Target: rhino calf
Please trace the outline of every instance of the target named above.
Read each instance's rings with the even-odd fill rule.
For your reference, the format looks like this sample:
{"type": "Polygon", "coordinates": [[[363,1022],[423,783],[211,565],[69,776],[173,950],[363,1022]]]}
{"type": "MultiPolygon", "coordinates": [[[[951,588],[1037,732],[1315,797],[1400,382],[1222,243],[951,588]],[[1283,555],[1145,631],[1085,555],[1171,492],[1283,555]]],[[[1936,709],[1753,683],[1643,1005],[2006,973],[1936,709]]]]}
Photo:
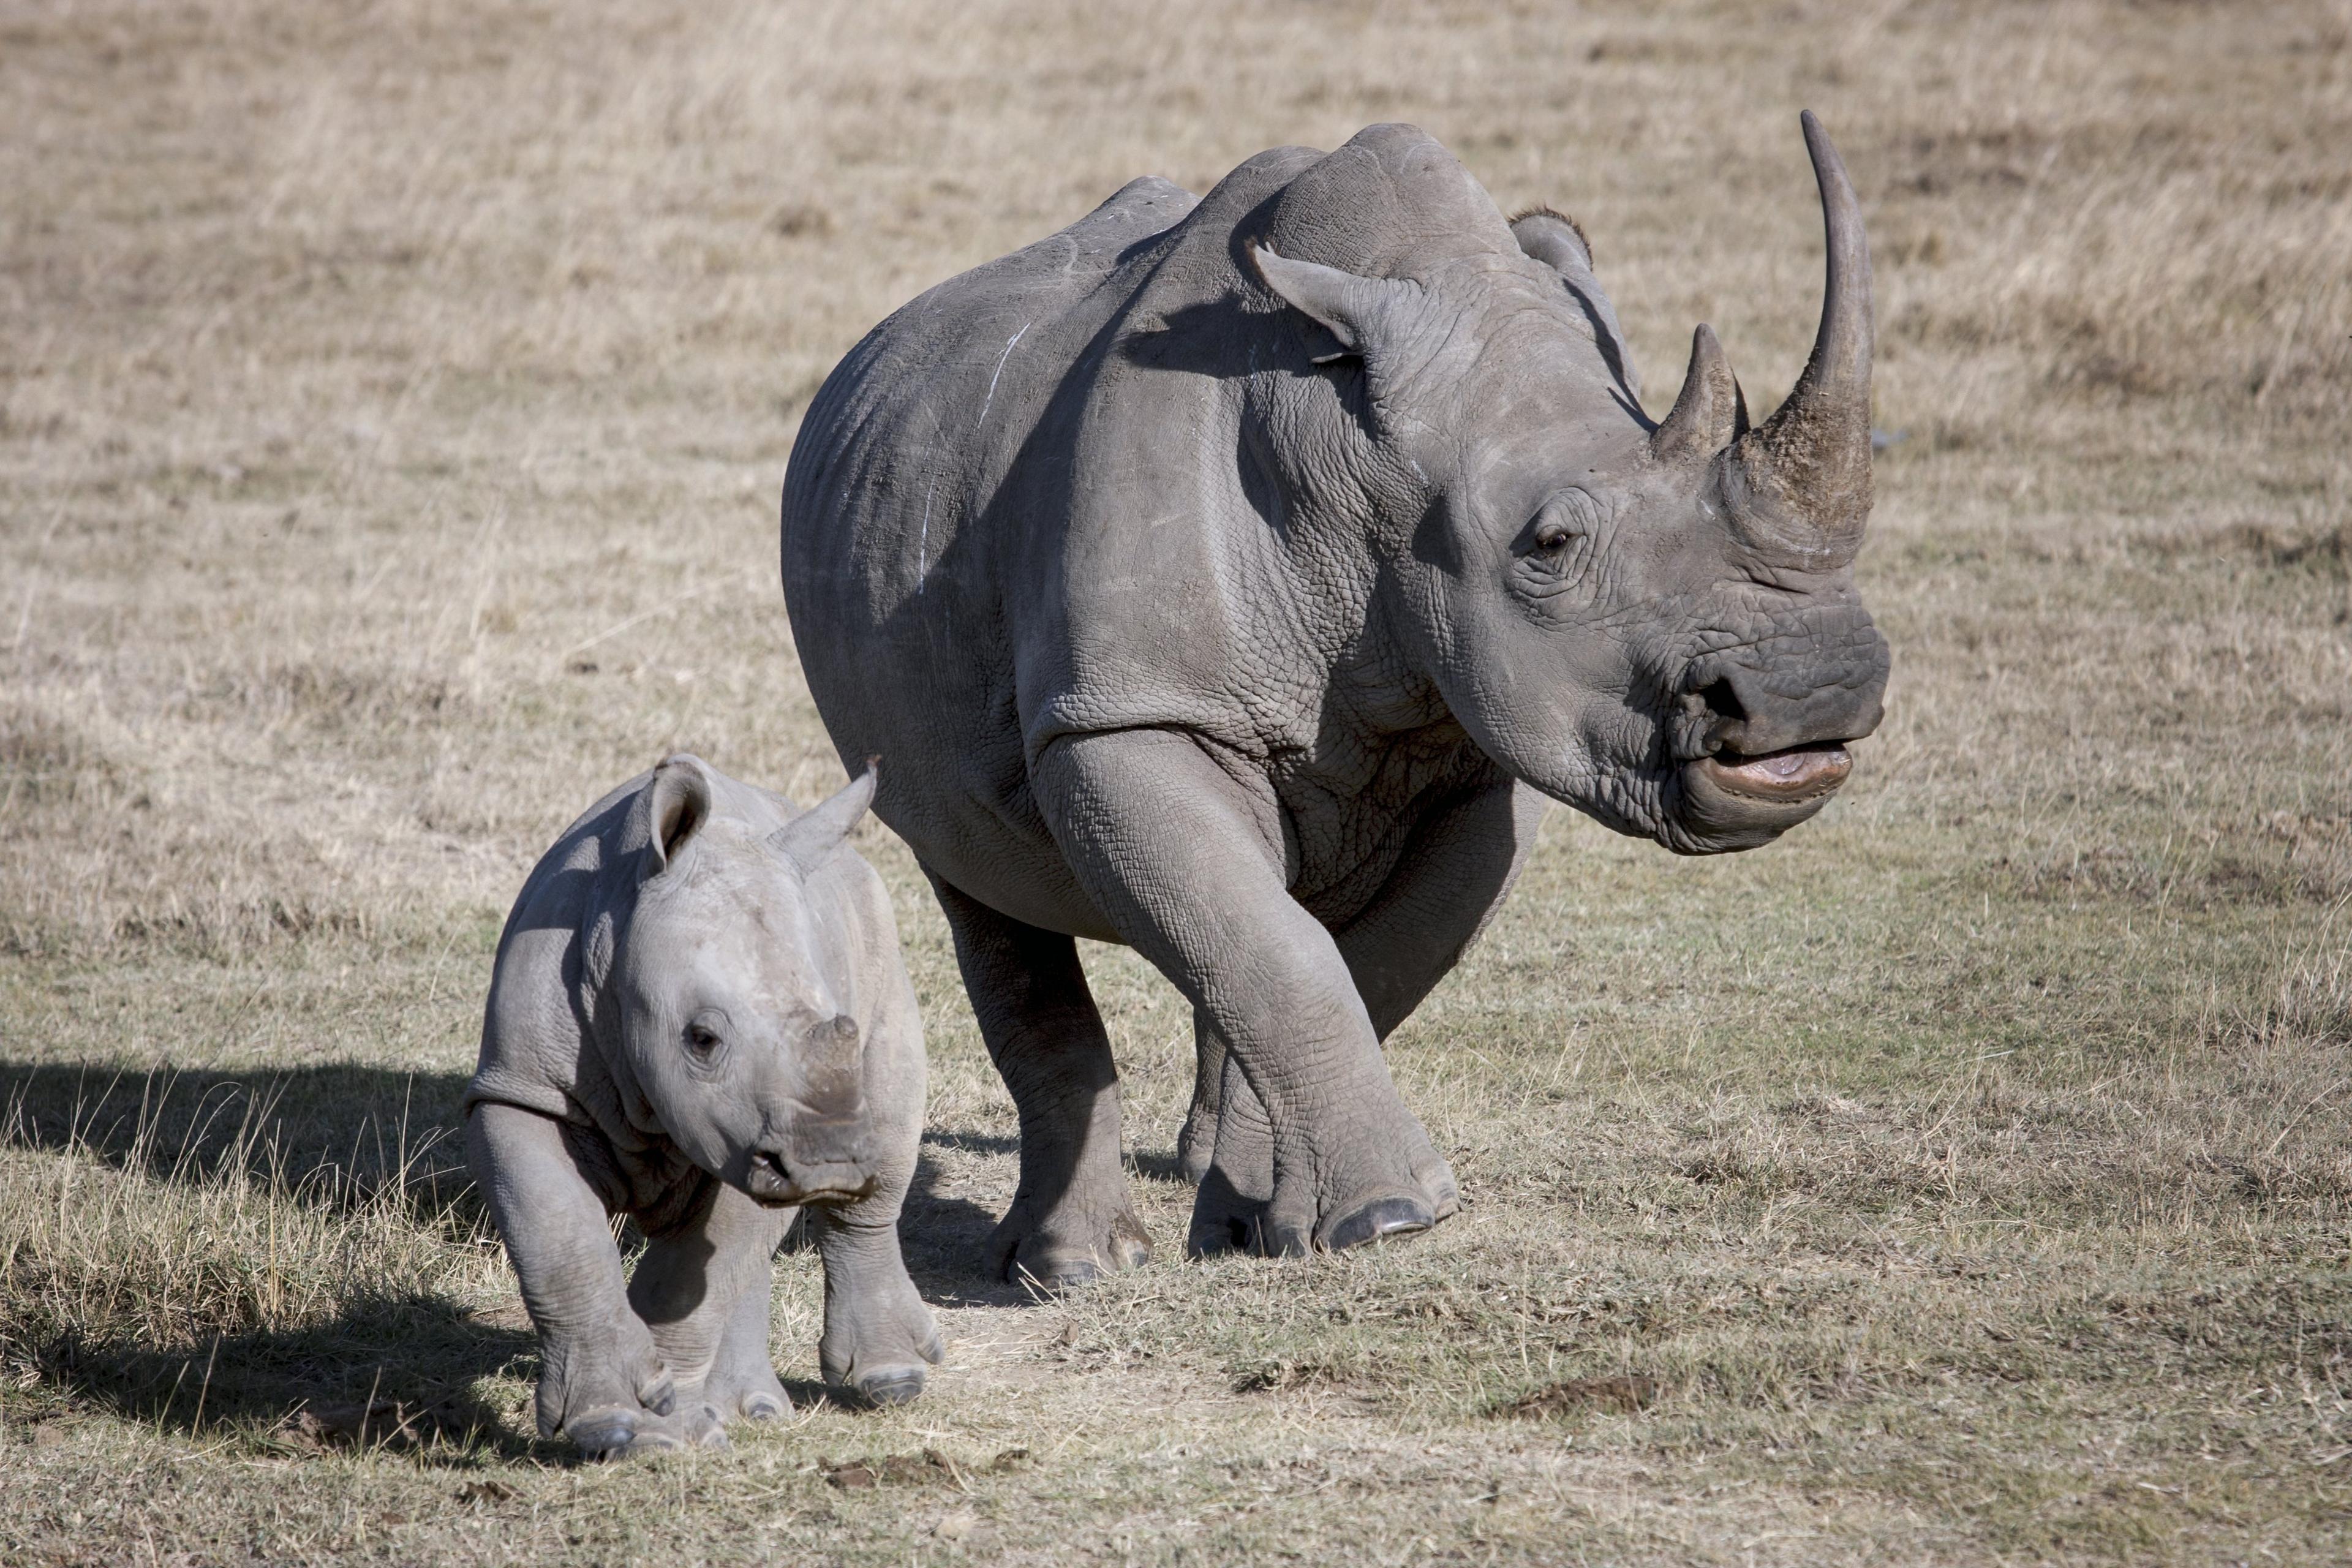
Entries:
{"type": "Polygon", "coordinates": [[[498,947],[478,1071],[466,1094],[468,1158],[513,1262],[542,1351],[536,1414],[542,1436],[563,1434],[593,1456],[725,1443],[725,1421],[777,1418],[791,1407],[769,1359],[771,1259],[802,1205],[825,1273],[823,1375],[881,1405],[914,1398],[945,1343],[905,1270],[895,1227],[917,1155],[925,1088],[925,1045],[884,886],[845,840],[874,797],[874,769],[809,812],[680,753],[607,795],[566,830],[529,877],[498,947]],[[648,1240],[637,1269],[626,1279],[608,1216],[631,1215],[648,1240]]]}

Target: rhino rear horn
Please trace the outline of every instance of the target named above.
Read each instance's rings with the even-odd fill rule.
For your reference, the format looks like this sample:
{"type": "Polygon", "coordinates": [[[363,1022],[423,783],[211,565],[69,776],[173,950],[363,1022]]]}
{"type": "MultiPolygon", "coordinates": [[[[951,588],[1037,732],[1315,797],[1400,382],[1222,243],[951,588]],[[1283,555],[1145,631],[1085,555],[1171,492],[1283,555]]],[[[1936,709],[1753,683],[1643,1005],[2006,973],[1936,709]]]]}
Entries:
{"type": "Polygon", "coordinates": [[[871,806],[878,782],[878,757],[868,757],[865,773],[819,805],[798,816],[771,837],[770,846],[805,874],[813,872],[843,846],[851,831],[871,806]]]}
{"type": "Polygon", "coordinates": [[[1811,355],[1789,397],[1764,425],[1738,438],[1724,454],[1720,483],[1729,512],[1740,530],[1759,549],[1808,569],[1826,570],[1850,563],[1858,548],[1871,506],[1870,395],[1873,347],[1871,266],[1859,202],[1841,158],[1816,118],[1808,110],[1801,118],[1823,208],[1827,258],[1824,301],[1811,355]]]}
{"type": "Polygon", "coordinates": [[[712,790],[706,764],[689,753],[677,753],[662,761],[654,771],[649,792],[646,878],[661,874],[674,863],[711,814],[712,790]]]}
{"type": "Polygon", "coordinates": [[[1709,326],[1701,323],[1695,331],[1690,359],[1680,394],[1666,418],[1652,434],[1651,448],[1659,460],[1703,463],[1735,441],[1746,429],[1744,398],[1719,342],[1709,326]]]}

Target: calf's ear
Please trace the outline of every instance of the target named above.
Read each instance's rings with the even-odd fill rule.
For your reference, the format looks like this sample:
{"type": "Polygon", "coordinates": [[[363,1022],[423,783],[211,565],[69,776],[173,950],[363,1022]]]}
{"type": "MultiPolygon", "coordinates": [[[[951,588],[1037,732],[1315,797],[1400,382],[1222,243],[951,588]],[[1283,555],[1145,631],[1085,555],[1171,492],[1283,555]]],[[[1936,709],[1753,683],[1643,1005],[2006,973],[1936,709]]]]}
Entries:
{"type": "Polygon", "coordinates": [[[1276,296],[1326,328],[1339,343],[1343,353],[1317,356],[1318,364],[1337,358],[1377,353],[1384,341],[1396,335],[1423,296],[1423,287],[1412,281],[1368,278],[1314,262],[1285,258],[1265,246],[1252,246],[1249,253],[1262,280],[1276,296]]]}
{"type": "Polygon", "coordinates": [[[870,807],[878,784],[878,757],[868,757],[865,773],[829,798],[797,816],[770,837],[771,846],[804,873],[813,872],[843,845],[851,830],[870,807]]]}
{"type": "Polygon", "coordinates": [[[711,814],[712,791],[706,765],[691,754],[678,753],[665,760],[655,770],[649,792],[649,832],[643,876],[649,879],[667,870],[711,814]]]}

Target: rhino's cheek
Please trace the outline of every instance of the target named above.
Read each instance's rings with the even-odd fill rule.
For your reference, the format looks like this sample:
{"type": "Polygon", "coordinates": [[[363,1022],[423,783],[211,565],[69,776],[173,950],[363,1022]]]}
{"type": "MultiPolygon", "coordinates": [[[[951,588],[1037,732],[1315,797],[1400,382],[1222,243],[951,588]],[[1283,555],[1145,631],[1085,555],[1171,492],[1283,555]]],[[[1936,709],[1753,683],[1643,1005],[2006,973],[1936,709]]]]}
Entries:
{"type": "Polygon", "coordinates": [[[750,1094],[729,1075],[707,1077],[674,1070],[641,1074],[659,1127],[677,1153],[700,1170],[740,1186],[758,1142],[760,1118],[750,1094]]]}

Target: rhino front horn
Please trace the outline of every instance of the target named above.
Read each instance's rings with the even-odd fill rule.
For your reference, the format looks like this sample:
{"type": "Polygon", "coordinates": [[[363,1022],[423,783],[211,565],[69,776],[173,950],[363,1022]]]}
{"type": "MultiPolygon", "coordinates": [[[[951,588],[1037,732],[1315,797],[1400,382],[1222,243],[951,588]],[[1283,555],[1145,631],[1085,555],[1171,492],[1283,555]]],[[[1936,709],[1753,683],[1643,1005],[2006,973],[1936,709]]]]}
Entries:
{"type": "Polygon", "coordinates": [[[1823,207],[1827,257],[1824,304],[1811,354],[1788,399],[1763,425],[1736,438],[1722,456],[1722,496],[1740,532],[1761,552],[1804,570],[1830,570],[1850,563],[1858,548],[1872,502],[1869,418],[1873,336],[1871,268],[1859,203],[1843,164],[1816,117],[1807,110],[1801,120],[1823,207]]]}

